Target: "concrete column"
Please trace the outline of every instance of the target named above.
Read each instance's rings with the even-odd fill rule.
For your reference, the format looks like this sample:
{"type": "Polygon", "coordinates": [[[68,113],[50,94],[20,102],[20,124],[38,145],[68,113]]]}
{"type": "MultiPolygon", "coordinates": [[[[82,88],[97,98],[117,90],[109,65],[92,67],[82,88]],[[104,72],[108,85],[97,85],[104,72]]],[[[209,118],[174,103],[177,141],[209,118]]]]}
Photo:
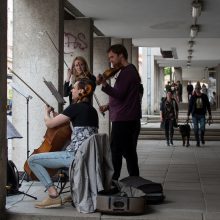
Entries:
{"type": "Polygon", "coordinates": [[[155,63],[156,65],[154,58],[154,53],[152,49],[150,48],[149,47],[148,55],[150,59],[150,65],[148,67],[148,84],[150,95],[149,93],[150,103],[150,109],[149,113],[153,115],[155,110],[155,99],[156,95],[155,92],[155,87],[158,82],[157,81],[157,73],[156,75],[157,68],[155,68],[155,63]]]}
{"type": "Polygon", "coordinates": [[[159,67],[159,71],[158,75],[159,73],[158,86],[160,88],[159,91],[159,96],[160,100],[158,101],[162,100],[160,99],[166,95],[164,91],[164,86],[165,88],[164,81],[164,68],[163,67],[159,67]]]}
{"type": "MultiPolygon", "coordinates": [[[[106,37],[95,37],[94,40],[94,52],[93,50],[94,56],[94,63],[93,61],[94,69],[94,75],[98,75],[99,73],[103,73],[105,70],[109,68],[109,63],[107,55],[107,49],[110,47],[111,39],[106,37]]],[[[110,126],[109,115],[108,111],[106,112],[104,118],[103,116],[99,111],[99,132],[102,133],[106,133],[110,136],[110,126]]],[[[108,103],[109,98],[110,97],[101,91],[101,86],[97,86],[96,89],[95,94],[99,101],[100,105],[103,105],[108,103]]],[[[95,100],[93,100],[94,106],[97,110],[99,109],[98,105],[95,100]]]]}
{"type": "Polygon", "coordinates": [[[175,67],[174,70],[174,80],[175,82],[179,80],[182,85],[182,68],[180,67],[175,67]]]}
{"type": "Polygon", "coordinates": [[[127,50],[128,54],[128,62],[131,63],[132,61],[132,39],[122,39],[122,43],[127,50]]]}
{"type": "Polygon", "coordinates": [[[153,107],[154,109],[154,113],[152,112],[153,115],[155,112],[159,112],[160,108],[159,109],[160,105],[161,99],[164,95],[164,89],[163,91],[164,85],[164,77],[163,68],[159,67],[155,60],[154,63],[154,76],[155,74],[154,81],[154,96],[151,98],[153,98],[152,103],[154,103],[153,107]]]}
{"type": "Polygon", "coordinates": [[[183,92],[182,97],[183,101],[181,102],[185,103],[188,103],[188,95],[187,90],[188,80],[183,80],[182,82],[183,92]]]}
{"type": "Polygon", "coordinates": [[[132,64],[134,64],[138,71],[139,69],[139,65],[138,61],[139,55],[139,51],[138,47],[136,47],[132,46],[132,58],[131,56],[132,60],[132,62],[131,60],[132,64]]]}
{"type": "MultiPolygon", "coordinates": [[[[61,87],[63,91],[63,19],[64,8],[62,0],[56,1],[50,0],[46,1],[42,0],[21,0],[14,0],[14,19],[13,40],[14,44],[13,55],[13,70],[18,75],[50,105],[54,107],[56,112],[58,109],[58,102],[43,82],[43,77],[52,82],[56,88],[58,88],[61,93],[61,87]],[[60,54],[55,48],[46,33],[47,32],[60,52],[60,54]]],[[[39,147],[44,139],[44,135],[46,131],[46,127],[44,123],[44,113],[45,103],[41,100],[15,76],[13,76],[13,81],[19,85],[28,94],[33,97],[28,104],[26,98],[15,91],[13,93],[13,123],[24,138],[22,139],[14,139],[13,142],[12,158],[19,170],[23,170],[23,166],[27,156],[27,138],[29,138],[29,146],[30,154],[34,149],[39,147]],[[27,119],[27,106],[29,106],[29,121],[27,119]],[[28,122],[29,122],[29,135],[27,133],[28,122]]]]}
{"type": "Polygon", "coordinates": [[[111,45],[118,44],[122,44],[122,39],[120,38],[111,38],[111,45]]]}
{"type": "MultiPolygon", "coordinates": [[[[93,72],[93,23],[92,19],[88,18],[79,18],[81,19],[69,20],[65,20],[64,23],[64,58],[69,67],[71,68],[72,63],[76,56],[81,56],[85,58],[88,64],[90,71],[93,72]]],[[[68,67],[64,66],[64,79],[65,79],[67,72],[67,68],[68,67]]],[[[67,97],[67,106],[69,102],[67,97]]]]}
{"type": "Polygon", "coordinates": [[[159,80],[157,75],[159,71],[154,59],[154,55],[155,53],[154,49],[150,48],[143,48],[142,57],[143,61],[142,59],[143,66],[142,64],[142,80],[144,87],[144,95],[142,101],[142,113],[146,115],[147,114],[154,114],[154,112],[158,107],[154,105],[157,105],[157,103],[155,103],[156,98],[155,97],[158,93],[155,89],[155,87],[159,86],[159,85],[157,81],[159,80]]]}
{"type": "Polygon", "coordinates": [[[149,109],[148,100],[149,99],[148,96],[149,94],[147,82],[148,80],[147,75],[147,71],[149,58],[147,54],[147,49],[145,48],[143,49],[142,58],[142,81],[144,89],[144,94],[142,100],[142,113],[143,115],[147,115],[148,113],[148,107],[149,109]]]}
{"type": "Polygon", "coordinates": [[[7,131],[6,127],[7,127],[6,115],[7,95],[7,0],[2,0],[1,2],[0,13],[0,25],[1,29],[0,34],[0,52],[1,50],[0,57],[0,86],[1,84],[0,91],[0,120],[1,124],[0,129],[0,171],[1,175],[0,182],[0,219],[5,219],[4,215],[3,213],[5,209],[6,195],[5,189],[6,183],[6,172],[7,150],[7,131]]]}
{"type": "Polygon", "coordinates": [[[219,111],[220,107],[220,64],[219,64],[216,69],[216,93],[217,99],[216,97],[217,104],[216,102],[216,107],[219,111]]]}

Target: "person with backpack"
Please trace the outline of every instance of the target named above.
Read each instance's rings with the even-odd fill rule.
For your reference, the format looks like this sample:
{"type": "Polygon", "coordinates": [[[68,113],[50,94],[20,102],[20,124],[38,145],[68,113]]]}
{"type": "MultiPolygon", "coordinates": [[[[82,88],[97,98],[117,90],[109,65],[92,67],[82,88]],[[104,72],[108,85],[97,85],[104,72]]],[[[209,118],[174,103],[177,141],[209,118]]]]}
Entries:
{"type": "Polygon", "coordinates": [[[196,141],[196,146],[199,147],[200,147],[200,140],[202,144],[205,144],[204,136],[205,134],[206,114],[207,110],[209,114],[209,121],[213,120],[212,119],[210,103],[207,95],[203,93],[201,93],[201,87],[199,83],[197,83],[195,87],[195,91],[193,95],[191,97],[189,101],[189,104],[187,116],[188,116],[187,120],[188,122],[190,114],[192,114],[192,119],[194,130],[195,137],[196,141]]]}
{"type": "Polygon", "coordinates": [[[174,126],[177,126],[178,118],[178,114],[179,110],[178,105],[176,101],[173,97],[173,93],[171,90],[167,92],[166,97],[162,99],[162,101],[160,105],[160,120],[161,122],[164,126],[166,142],[167,146],[173,145],[173,138],[174,130],[174,126]]]}

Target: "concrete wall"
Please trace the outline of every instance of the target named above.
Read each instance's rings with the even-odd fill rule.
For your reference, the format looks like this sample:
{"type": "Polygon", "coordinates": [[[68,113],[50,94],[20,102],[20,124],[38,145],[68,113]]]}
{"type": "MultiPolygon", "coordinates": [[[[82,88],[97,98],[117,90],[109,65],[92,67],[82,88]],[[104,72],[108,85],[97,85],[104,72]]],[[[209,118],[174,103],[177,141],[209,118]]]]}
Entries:
{"type": "Polygon", "coordinates": [[[182,101],[183,103],[187,103],[188,101],[188,96],[187,89],[188,81],[182,81],[183,91],[182,97],[182,101]]]}
{"type": "Polygon", "coordinates": [[[130,38],[128,39],[122,39],[122,43],[125,47],[127,49],[128,55],[128,62],[131,63],[132,61],[132,39],[130,38]]]}
{"type": "MultiPolygon", "coordinates": [[[[58,52],[54,47],[45,32],[46,30],[48,32],[57,48],[59,49],[60,45],[59,43],[60,36],[63,36],[63,29],[62,25],[63,21],[63,8],[62,1],[26,0],[14,0],[14,30],[13,30],[14,46],[13,54],[14,54],[13,70],[33,89],[50,105],[54,107],[57,112],[58,110],[58,104],[56,100],[44,83],[43,81],[43,77],[52,82],[56,88],[60,88],[64,81],[59,81],[61,74],[63,74],[63,66],[59,65],[61,57],[58,52]]],[[[13,140],[12,158],[19,170],[23,170],[23,165],[26,159],[27,143],[27,125],[26,98],[25,98],[14,90],[13,103],[13,123],[24,138],[17,140],[13,140]]],[[[46,127],[44,123],[44,112],[45,104],[29,89],[16,77],[14,75],[12,80],[18,84],[27,91],[27,93],[33,97],[29,102],[29,146],[30,152],[39,147],[44,139],[44,135],[46,131],[46,127]]],[[[61,54],[62,56],[62,48],[60,48],[61,54]]]]}
{"type": "Polygon", "coordinates": [[[161,75],[160,77],[161,72],[156,62],[155,61],[155,57],[156,55],[157,57],[160,52],[161,51],[157,48],[142,48],[142,65],[141,74],[144,87],[144,94],[142,102],[142,113],[146,115],[147,114],[154,114],[154,112],[158,110],[159,106],[160,98],[158,97],[162,94],[161,91],[162,91],[163,92],[163,87],[164,86],[160,87],[163,82],[164,81],[160,82],[157,80],[161,80],[161,75]],[[162,90],[160,91],[157,89],[162,90]]]}
{"type": "Polygon", "coordinates": [[[111,38],[111,45],[118,44],[122,44],[122,39],[120,38],[111,38]]]}
{"type": "Polygon", "coordinates": [[[144,94],[142,102],[142,113],[145,114],[152,114],[152,112],[154,108],[154,87],[153,89],[154,81],[153,82],[154,74],[154,57],[151,48],[144,48],[143,51],[143,70],[142,77],[144,88],[144,94]]]}
{"type": "Polygon", "coordinates": [[[132,46],[132,58],[131,63],[134,64],[137,69],[138,71],[139,69],[139,65],[138,61],[139,57],[139,52],[138,47],[136,47],[132,46]]]}
{"type": "Polygon", "coordinates": [[[186,69],[182,69],[182,80],[191,80],[193,83],[193,81],[197,82],[195,81],[200,81],[203,77],[204,76],[204,72],[202,71],[200,70],[202,69],[196,68],[184,68],[186,69]]]}
{"type": "Polygon", "coordinates": [[[161,70],[158,65],[156,61],[154,61],[154,97],[153,104],[154,102],[153,109],[154,107],[153,111],[153,115],[155,112],[159,112],[160,103],[163,92],[163,89],[160,88],[164,88],[161,85],[163,81],[161,79],[161,70]]]}
{"type": "Polygon", "coordinates": [[[217,109],[220,109],[220,64],[219,64],[216,69],[217,73],[216,71],[216,89],[217,99],[216,97],[217,104],[216,102],[217,106],[216,105],[217,109]]]}
{"type": "Polygon", "coordinates": [[[4,215],[5,203],[5,198],[6,194],[5,190],[6,182],[6,169],[7,151],[6,128],[7,124],[6,120],[6,116],[7,94],[7,0],[3,0],[2,2],[1,0],[0,15],[0,25],[1,29],[0,34],[0,52],[1,50],[0,57],[0,86],[1,84],[0,91],[0,120],[1,124],[0,129],[0,171],[1,175],[0,182],[0,219],[5,219],[4,215]]]}
{"type": "Polygon", "coordinates": [[[141,72],[142,81],[144,89],[144,94],[142,100],[142,114],[144,114],[144,115],[148,114],[148,100],[149,92],[148,90],[149,88],[147,84],[147,65],[148,67],[147,62],[148,58],[147,51],[144,47],[142,50],[142,66],[141,70],[140,74],[141,72]]]}
{"type": "Polygon", "coordinates": [[[157,94],[155,90],[155,87],[157,83],[157,66],[155,64],[155,60],[153,55],[154,53],[152,49],[151,50],[151,56],[150,63],[151,61],[150,68],[150,83],[149,81],[150,87],[150,97],[151,101],[150,101],[151,103],[149,111],[150,114],[154,114],[156,106],[157,106],[156,99],[157,94]]]}
{"type": "Polygon", "coordinates": [[[159,67],[159,79],[157,80],[159,80],[158,84],[159,96],[160,100],[159,98],[159,103],[161,101],[161,97],[164,97],[166,95],[164,91],[164,68],[163,67],[159,67]]]}
{"type": "MultiPolygon", "coordinates": [[[[102,37],[95,37],[94,40],[94,49],[93,53],[94,61],[93,59],[94,71],[94,75],[102,74],[105,70],[109,68],[109,63],[107,55],[107,50],[110,46],[111,40],[110,38],[102,37]]],[[[108,111],[106,112],[104,118],[103,115],[98,111],[99,117],[99,132],[101,133],[105,133],[110,134],[110,126],[109,115],[108,111]]],[[[101,91],[101,86],[97,86],[96,89],[95,94],[99,101],[100,105],[104,105],[108,103],[109,97],[108,95],[101,91]]],[[[98,105],[95,100],[96,99],[93,99],[94,107],[98,110],[98,105]]]]}
{"type": "Polygon", "coordinates": [[[178,81],[179,80],[182,84],[182,68],[178,67],[175,67],[174,70],[174,82],[178,81]]]}

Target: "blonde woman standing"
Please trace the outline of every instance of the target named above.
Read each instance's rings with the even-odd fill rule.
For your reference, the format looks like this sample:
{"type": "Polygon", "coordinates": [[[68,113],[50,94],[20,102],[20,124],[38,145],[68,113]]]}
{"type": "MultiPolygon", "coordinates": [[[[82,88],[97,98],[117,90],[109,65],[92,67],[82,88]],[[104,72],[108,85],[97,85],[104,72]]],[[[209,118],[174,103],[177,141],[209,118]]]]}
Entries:
{"type": "Polygon", "coordinates": [[[71,94],[72,84],[73,86],[75,82],[83,78],[87,78],[91,80],[92,81],[94,85],[93,84],[94,89],[96,85],[96,78],[89,70],[88,65],[84,57],[80,56],[78,56],[73,60],[71,68],[68,68],[67,73],[67,74],[64,85],[64,97],[68,97],[69,95],[69,101],[71,104],[72,100],[72,92],[71,94]]]}

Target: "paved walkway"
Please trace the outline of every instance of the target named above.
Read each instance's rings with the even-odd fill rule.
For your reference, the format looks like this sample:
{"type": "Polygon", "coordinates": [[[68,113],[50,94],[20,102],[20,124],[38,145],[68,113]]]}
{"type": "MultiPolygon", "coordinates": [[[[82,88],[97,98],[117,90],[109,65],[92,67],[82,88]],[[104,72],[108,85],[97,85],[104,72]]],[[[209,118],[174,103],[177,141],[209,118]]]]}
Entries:
{"type": "MultiPolygon", "coordinates": [[[[36,220],[51,220],[82,219],[86,218],[97,219],[130,219],[167,220],[216,220],[220,219],[220,149],[219,142],[206,142],[206,145],[201,147],[195,147],[195,142],[191,141],[190,148],[182,147],[180,141],[176,141],[174,147],[169,147],[165,146],[165,141],[158,141],[140,140],[138,143],[138,149],[140,169],[141,176],[150,180],[162,183],[164,187],[164,191],[166,198],[164,204],[147,206],[145,215],[124,217],[125,216],[119,216],[101,215],[100,213],[86,214],[78,213],[71,205],[67,205],[59,209],[48,209],[50,210],[34,209],[35,200],[25,196],[21,202],[23,196],[19,195],[7,197],[7,220],[25,220],[29,219],[36,220]]],[[[35,182],[30,189],[29,193],[35,195],[40,201],[46,194],[40,183],[35,182]]],[[[127,176],[127,172],[124,165],[121,177],[127,176]]],[[[30,183],[23,182],[22,187],[25,191],[30,183]]]]}

